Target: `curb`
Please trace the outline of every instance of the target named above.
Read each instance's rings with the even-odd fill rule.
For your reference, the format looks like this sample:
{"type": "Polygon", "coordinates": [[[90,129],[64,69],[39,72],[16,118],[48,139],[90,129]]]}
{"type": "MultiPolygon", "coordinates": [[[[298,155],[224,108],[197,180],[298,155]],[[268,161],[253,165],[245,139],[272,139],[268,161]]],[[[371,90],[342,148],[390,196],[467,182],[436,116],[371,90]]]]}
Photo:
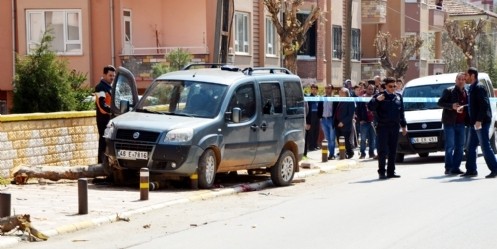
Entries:
{"type": "MultiPolygon", "coordinates": [[[[248,184],[242,184],[229,188],[214,190],[206,190],[192,196],[182,198],[178,199],[123,212],[91,219],[89,220],[62,226],[52,229],[40,231],[50,237],[74,232],[85,229],[91,228],[124,220],[128,220],[131,216],[148,212],[170,206],[201,200],[213,199],[217,197],[233,195],[238,193],[259,190],[267,188],[274,185],[271,180],[248,184]]],[[[332,165],[324,165],[316,166],[316,162],[310,162],[311,169],[295,173],[294,180],[307,178],[308,177],[331,172],[332,171],[338,169],[348,168],[357,164],[356,160],[347,162],[343,161],[332,165]]],[[[22,241],[22,237],[3,237],[0,241],[0,248],[11,248],[22,241]]]]}

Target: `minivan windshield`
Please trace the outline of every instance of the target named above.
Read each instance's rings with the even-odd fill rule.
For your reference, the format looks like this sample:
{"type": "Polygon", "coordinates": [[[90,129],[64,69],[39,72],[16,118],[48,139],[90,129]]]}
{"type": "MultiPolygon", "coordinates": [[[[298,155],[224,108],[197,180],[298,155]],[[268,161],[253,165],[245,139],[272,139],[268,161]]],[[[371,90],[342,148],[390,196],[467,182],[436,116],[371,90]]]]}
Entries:
{"type": "Polygon", "coordinates": [[[186,116],[210,118],[216,117],[227,89],[226,85],[195,81],[165,80],[157,80],[147,91],[138,104],[136,108],[136,112],[144,112],[186,116]]]}
{"type": "MultiPolygon", "coordinates": [[[[403,98],[410,98],[414,97],[421,98],[439,98],[442,94],[445,89],[451,86],[455,86],[455,83],[438,83],[436,84],[430,84],[412,87],[408,87],[404,88],[404,90],[402,94],[403,98]]],[[[442,108],[438,106],[437,102],[408,102],[404,101],[404,110],[407,111],[421,110],[432,109],[439,109],[442,108]]]]}

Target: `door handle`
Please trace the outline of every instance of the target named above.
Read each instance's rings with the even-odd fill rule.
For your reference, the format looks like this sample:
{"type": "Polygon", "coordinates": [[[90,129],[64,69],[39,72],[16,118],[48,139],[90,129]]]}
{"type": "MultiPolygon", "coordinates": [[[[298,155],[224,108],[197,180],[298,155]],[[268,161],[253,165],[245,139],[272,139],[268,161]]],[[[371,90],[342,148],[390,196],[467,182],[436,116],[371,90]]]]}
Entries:
{"type": "Polygon", "coordinates": [[[254,131],[257,131],[258,127],[259,129],[258,125],[254,124],[249,127],[254,131]]]}
{"type": "Polygon", "coordinates": [[[268,127],[266,122],[263,122],[260,127],[264,132],[267,128],[268,127]]]}

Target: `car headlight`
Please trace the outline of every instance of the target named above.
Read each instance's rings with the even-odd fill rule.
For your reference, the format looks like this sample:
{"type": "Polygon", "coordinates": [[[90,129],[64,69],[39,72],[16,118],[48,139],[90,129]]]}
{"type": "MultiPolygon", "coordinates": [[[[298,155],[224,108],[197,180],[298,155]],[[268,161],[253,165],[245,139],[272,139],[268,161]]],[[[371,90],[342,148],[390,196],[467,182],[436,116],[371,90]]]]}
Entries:
{"type": "Polygon", "coordinates": [[[110,122],[108,123],[104,132],[104,133],[103,137],[106,138],[111,138],[112,135],[114,131],[115,126],[114,125],[112,121],[108,121],[110,122]]]}
{"type": "Polygon", "coordinates": [[[193,136],[193,129],[189,128],[179,128],[181,129],[177,129],[169,131],[166,135],[164,142],[187,142],[191,140],[193,136]]]}

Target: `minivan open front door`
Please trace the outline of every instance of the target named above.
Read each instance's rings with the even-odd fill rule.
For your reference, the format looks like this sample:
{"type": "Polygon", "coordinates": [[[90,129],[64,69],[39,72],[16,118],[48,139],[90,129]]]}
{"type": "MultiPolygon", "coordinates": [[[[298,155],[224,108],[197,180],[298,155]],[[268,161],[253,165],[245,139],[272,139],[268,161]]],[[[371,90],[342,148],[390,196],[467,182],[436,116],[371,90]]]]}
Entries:
{"type": "Polygon", "coordinates": [[[130,109],[128,108],[122,108],[126,106],[130,107],[134,107],[137,103],[139,99],[138,98],[137,88],[134,76],[130,71],[123,67],[119,67],[117,70],[117,74],[113,83],[111,93],[111,109],[114,116],[117,116],[126,112],[130,109]]]}

